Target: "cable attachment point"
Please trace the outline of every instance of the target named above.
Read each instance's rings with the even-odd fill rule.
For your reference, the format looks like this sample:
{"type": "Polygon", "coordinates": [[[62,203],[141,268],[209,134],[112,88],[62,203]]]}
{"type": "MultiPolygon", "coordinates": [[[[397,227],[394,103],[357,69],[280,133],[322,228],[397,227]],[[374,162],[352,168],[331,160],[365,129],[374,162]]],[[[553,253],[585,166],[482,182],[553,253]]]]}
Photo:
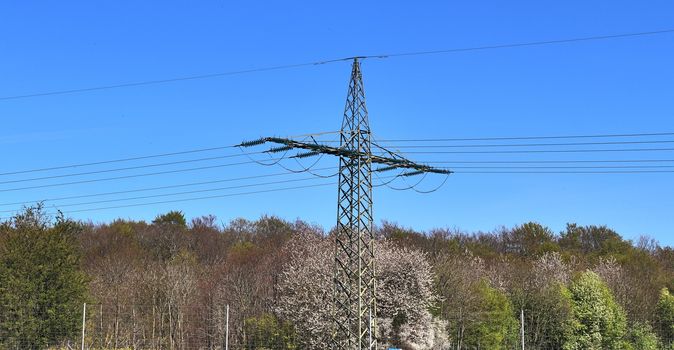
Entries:
{"type": "Polygon", "coordinates": [[[401,176],[407,176],[405,177],[420,175],[424,173],[424,171],[417,170],[417,171],[406,172],[406,173],[401,174],[401,176]]]}
{"type": "Polygon", "coordinates": [[[373,170],[376,172],[384,172],[394,170],[400,168],[396,165],[392,165],[392,166],[383,167],[375,169],[373,170]]]}
{"type": "Polygon", "coordinates": [[[250,147],[259,145],[263,144],[268,140],[265,138],[261,138],[256,140],[250,141],[244,141],[240,144],[236,146],[240,147],[250,147]]]}
{"type": "Polygon", "coordinates": [[[299,153],[294,156],[290,157],[291,158],[306,158],[318,155],[321,153],[317,151],[309,151],[311,152],[299,153]]]}
{"type": "Polygon", "coordinates": [[[291,146],[281,146],[279,147],[274,147],[264,152],[267,153],[274,153],[285,152],[290,150],[294,148],[291,146]]]}

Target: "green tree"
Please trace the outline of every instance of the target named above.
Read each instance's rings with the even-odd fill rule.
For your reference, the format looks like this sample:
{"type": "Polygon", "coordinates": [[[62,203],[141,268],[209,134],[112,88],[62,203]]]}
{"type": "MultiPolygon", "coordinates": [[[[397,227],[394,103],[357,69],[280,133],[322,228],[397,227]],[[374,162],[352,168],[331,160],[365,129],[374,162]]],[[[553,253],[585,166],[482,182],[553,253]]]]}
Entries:
{"type": "Polygon", "coordinates": [[[663,288],[660,293],[660,294],[656,310],[657,324],[657,330],[663,343],[673,346],[674,344],[674,295],[671,294],[667,288],[663,288]]]}
{"type": "Polygon", "coordinates": [[[467,348],[484,349],[509,349],[516,343],[517,323],[511,303],[504,293],[492,287],[485,281],[478,286],[477,293],[480,298],[480,309],[483,317],[479,317],[477,321],[467,326],[465,333],[465,344],[467,348]]]}
{"type": "Polygon", "coordinates": [[[270,313],[265,313],[258,317],[249,318],[245,320],[246,349],[259,350],[269,349],[290,350],[297,349],[295,338],[295,332],[291,324],[287,322],[282,322],[270,313]]]}
{"type": "Polygon", "coordinates": [[[87,279],[80,266],[80,252],[76,238],[82,228],[80,224],[59,216],[55,223],[51,223],[42,210],[41,205],[27,210],[0,226],[0,316],[0,347],[32,349],[45,347],[49,344],[56,344],[76,334],[80,326],[82,305],[87,287],[87,279]]]}
{"type": "Polygon", "coordinates": [[[153,220],[153,224],[158,225],[166,225],[175,226],[179,228],[186,229],[187,227],[187,223],[184,214],[180,211],[169,211],[168,213],[159,215],[153,220]]]}
{"type": "MultiPolygon", "coordinates": [[[[528,348],[537,349],[560,349],[564,341],[564,332],[565,324],[569,321],[570,313],[570,307],[568,299],[564,295],[564,285],[558,283],[554,283],[539,290],[534,291],[530,294],[525,296],[515,294],[513,297],[520,300],[519,306],[513,302],[517,306],[514,310],[524,309],[525,317],[525,343],[528,348]]],[[[519,294],[523,291],[517,291],[519,294]]]]}
{"type": "Polygon", "coordinates": [[[615,301],[610,290],[596,273],[587,271],[577,277],[564,292],[571,304],[571,318],[565,329],[565,341],[562,349],[569,350],[591,350],[610,349],[615,350],[626,349],[627,345],[625,340],[626,330],[626,318],[625,313],[615,301]]]}
{"type": "Polygon", "coordinates": [[[535,222],[530,222],[516,227],[509,231],[503,233],[503,239],[505,246],[505,251],[509,253],[514,253],[523,256],[531,257],[540,255],[546,252],[556,251],[559,249],[557,245],[554,241],[554,234],[550,229],[535,222]]]}
{"type": "Polygon", "coordinates": [[[559,242],[560,246],[564,249],[578,253],[590,255],[592,254],[605,255],[613,254],[617,256],[624,255],[630,250],[631,246],[629,242],[622,239],[618,233],[605,226],[579,226],[576,224],[567,224],[566,231],[562,233],[559,242]]]}
{"type": "Polygon", "coordinates": [[[627,336],[629,340],[629,350],[656,350],[660,349],[660,343],[658,338],[653,331],[652,327],[646,323],[637,322],[631,326],[628,332],[627,336]]]}

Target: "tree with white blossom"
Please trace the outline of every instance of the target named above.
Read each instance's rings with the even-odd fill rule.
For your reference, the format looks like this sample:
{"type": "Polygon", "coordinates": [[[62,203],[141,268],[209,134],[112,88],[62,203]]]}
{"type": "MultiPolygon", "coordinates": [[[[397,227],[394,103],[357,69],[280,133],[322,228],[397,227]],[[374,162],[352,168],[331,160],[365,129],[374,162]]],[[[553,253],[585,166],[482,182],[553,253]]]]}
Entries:
{"type": "MultiPolygon", "coordinates": [[[[433,290],[433,276],[430,265],[423,253],[409,248],[402,248],[385,241],[377,241],[375,247],[375,264],[377,283],[377,311],[378,335],[381,343],[412,350],[439,349],[446,349],[447,340],[445,323],[434,318],[431,311],[439,299],[433,290]]],[[[329,347],[330,333],[332,329],[332,283],[334,242],[329,238],[311,233],[303,233],[293,238],[286,247],[290,257],[277,283],[277,300],[275,311],[280,318],[292,322],[298,335],[298,339],[303,347],[309,349],[323,349],[329,347]]]]}

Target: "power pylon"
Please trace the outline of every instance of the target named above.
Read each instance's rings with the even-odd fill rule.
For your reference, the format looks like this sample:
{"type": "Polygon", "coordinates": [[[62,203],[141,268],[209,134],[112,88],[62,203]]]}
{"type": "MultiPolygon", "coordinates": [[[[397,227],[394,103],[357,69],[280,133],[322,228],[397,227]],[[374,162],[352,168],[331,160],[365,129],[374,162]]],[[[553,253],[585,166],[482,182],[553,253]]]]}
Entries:
{"type": "Polygon", "coordinates": [[[390,152],[388,156],[372,155],[372,135],[370,130],[359,58],[353,59],[351,76],[340,134],[340,146],[336,147],[315,142],[311,143],[286,138],[266,137],[254,141],[244,142],[239,146],[249,147],[269,142],[282,145],[267,151],[273,153],[284,152],[294,149],[302,149],[308,152],[296,154],[296,159],[323,154],[339,156],[338,204],[337,223],[335,236],[333,317],[334,325],[331,348],[335,350],[377,349],[375,260],[373,222],[372,173],[397,169],[411,170],[401,176],[410,176],[425,173],[449,174],[451,171],[413,162],[397,154],[390,152]],[[384,167],[372,170],[373,164],[380,164],[384,167]]]}

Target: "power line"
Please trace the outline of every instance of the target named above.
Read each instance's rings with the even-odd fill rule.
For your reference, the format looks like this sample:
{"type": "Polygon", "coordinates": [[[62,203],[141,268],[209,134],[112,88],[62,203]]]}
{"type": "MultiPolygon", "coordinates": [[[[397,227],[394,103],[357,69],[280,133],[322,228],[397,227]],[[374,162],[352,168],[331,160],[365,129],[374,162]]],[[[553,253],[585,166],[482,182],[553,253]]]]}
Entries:
{"type": "Polygon", "coordinates": [[[153,158],[164,157],[187,154],[211,151],[233,148],[236,146],[220,146],[218,147],[213,147],[166,153],[125,158],[108,160],[98,161],[86,163],[73,164],[50,167],[15,171],[0,173],[0,176],[22,174],[27,173],[48,171],[65,169],[98,165],[114,163],[148,159],[153,158]]]}
{"type": "Polygon", "coordinates": [[[454,173],[469,174],[630,174],[653,173],[674,173],[674,170],[635,170],[631,171],[627,170],[625,171],[457,171],[454,173]]]}
{"type": "Polygon", "coordinates": [[[569,43],[635,37],[639,37],[674,33],[674,29],[663,29],[665,30],[637,32],[608,35],[581,37],[553,40],[536,41],[494,45],[447,49],[380,54],[347,57],[294,64],[281,65],[224,72],[179,77],[164,79],[150,80],[75,89],[58,90],[28,94],[5,96],[0,97],[0,101],[78,93],[115,89],[120,88],[155,85],[185,81],[207,79],[228,76],[305,67],[345,61],[349,61],[355,58],[368,59],[381,59],[399,57],[442,54],[499,49],[569,43]]]}
{"type": "MultiPolygon", "coordinates": [[[[620,134],[569,135],[553,136],[534,136],[512,137],[485,137],[463,138],[412,139],[388,139],[378,140],[378,142],[428,142],[451,141],[477,141],[500,140],[521,140],[544,139],[595,138],[630,137],[661,136],[674,136],[673,132],[665,132],[661,133],[642,133],[620,134]]],[[[16,175],[37,172],[42,172],[107,164],[147,159],[213,151],[238,147],[233,145],[228,146],[219,146],[156,154],[98,161],[64,165],[51,167],[20,170],[0,173],[0,176],[16,175]]],[[[336,131],[302,135],[300,136],[308,136],[330,134],[336,133],[336,131]]],[[[241,155],[247,155],[258,154],[261,152],[252,152],[248,153],[241,153],[241,155]]],[[[333,141],[320,141],[324,143],[329,143],[333,141]]],[[[397,146],[400,147],[408,147],[406,146],[397,146]]]]}
{"type": "MultiPolygon", "coordinates": [[[[25,182],[61,178],[79,176],[97,174],[132,170],[141,169],[171,165],[182,164],[222,159],[245,156],[243,154],[236,154],[232,155],[202,158],[185,160],[143,165],[128,167],[109,169],[100,170],[85,172],[65,174],[31,178],[14,180],[0,181],[0,184],[5,184],[25,182]]],[[[253,152],[251,154],[258,154],[264,152],[253,152]]]]}
{"type": "MultiPolygon", "coordinates": [[[[199,182],[119,191],[73,196],[9,203],[1,203],[0,206],[17,205],[33,203],[39,201],[52,201],[92,197],[139,192],[200,185],[269,177],[289,175],[289,173],[278,173],[199,182]]],[[[455,166],[451,169],[637,169],[660,168],[672,168],[673,166],[574,166],[570,167],[540,166],[455,166]]],[[[674,160],[636,160],[618,161],[608,160],[604,161],[590,160],[588,161],[582,160],[580,161],[491,161],[483,162],[479,161],[475,162],[469,161],[438,161],[425,163],[541,163],[616,162],[661,162],[673,162],[674,160]]],[[[513,172],[509,171],[505,172],[501,171],[496,172],[492,171],[457,171],[461,173],[602,173],[669,173],[673,171],[656,171],[641,170],[637,171],[566,171],[562,172],[558,171],[533,172],[529,171],[524,172],[520,171],[513,172]]],[[[262,185],[258,184],[256,185],[249,185],[233,186],[222,188],[192,191],[132,198],[132,199],[149,198],[160,196],[194,193],[226,189],[256,186],[262,185]]],[[[269,184],[308,180],[312,178],[297,180],[286,180],[268,183],[263,184],[269,184]]],[[[83,182],[92,182],[119,179],[116,178],[88,180],[83,182]]],[[[140,174],[137,176],[145,176],[154,175],[158,173],[151,173],[147,174],[140,174]]],[[[323,167],[315,170],[323,170],[330,169],[333,167],[323,167]]],[[[66,185],[64,184],[53,184],[39,187],[45,187],[55,185],[66,185]]],[[[215,166],[217,167],[229,165],[229,164],[215,166]]],[[[188,171],[194,169],[182,169],[188,171]]],[[[235,163],[231,165],[242,164],[240,163],[235,163]]],[[[129,177],[134,177],[137,175],[133,175],[129,177]]]]}
{"type": "Polygon", "coordinates": [[[174,200],[160,201],[147,203],[133,204],[127,205],[96,208],[92,208],[69,211],[67,213],[83,212],[90,211],[122,208],[162,204],[192,201],[238,196],[283,191],[327,186],[334,185],[331,183],[324,183],[320,184],[306,185],[301,186],[289,187],[255,191],[244,192],[221,195],[210,196],[191,198],[174,200]]]}
{"type": "Polygon", "coordinates": [[[272,66],[268,67],[247,69],[216,73],[197,75],[178,77],[165,79],[151,80],[117,84],[105,85],[93,87],[74,89],[52,91],[37,93],[0,97],[0,101],[22,99],[27,98],[69,94],[106,90],[121,88],[154,85],[177,82],[183,81],[207,79],[212,78],[245,74],[251,73],[271,71],[288,69],[329,63],[346,60],[348,59],[338,59],[334,60],[319,61],[304,63],[272,66]]]}
{"type": "MultiPolygon", "coordinates": [[[[123,208],[143,206],[172,203],[184,202],[220,198],[266,193],[292,190],[328,186],[334,184],[330,183],[325,183],[321,184],[317,184],[291,187],[280,188],[265,190],[253,191],[211,196],[191,198],[172,200],[143,203],[124,205],[82,209],[75,210],[64,212],[67,214],[81,212],[123,208]]],[[[8,219],[12,217],[5,217],[1,219],[8,219]]]]}
{"type": "Polygon", "coordinates": [[[674,165],[665,165],[645,166],[637,165],[635,166],[454,166],[450,168],[455,169],[661,169],[674,168],[674,165]]]}
{"type": "Polygon", "coordinates": [[[645,152],[668,151],[674,151],[674,148],[638,148],[634,149],[587,149],[565,150],[518,150],[496,151],[409,151],[404,153],[411,154],[507,154],[530,153],[582,153],[605,152],[645,152]]]}
{"type": "Polygon", "coordinates": [[[590,134],[568,135],[527,136],[501,137],[482,137],[460,138],[440,138],[418,139],[378,139],[377,142],[431,142],[454,141],[483,141],[506,140],[531,140],[554,139],[594,138],[605,138],[628,137],[666,136],[674,136],[674,132],[660,132],[658,133],[634,133],[612,134],[590,134]]]}
{"type": "MultiPolygon", "coordinates": [[[[120,194],[143,192],[164,189],[176,188],[243,180],[288,175],[291,173],[279,173],[242,177],[199,182],[155,187],[100,193],[73,196],[52,198],[10,203],[0,203],[0,206],[21,205],[29,204],[41,201],[48,202],[71,199],[96,197],[120,194]]],[[[638,169],[661,168],[674,168],[674,166],[663,166],[637,165],[635,166],[526,166],[453,166],[452,169],[638,169]]],[[[185,194],[215,191],[219,190],[241,188],[265,185],[308,180],[316,178],[314,176],[309,178],[277,181],[258,184],[252,184],[182,192],[118,199],[90,202],[70,204],[64,206],[70,206],[139,199],[185,194]]],[[[531,161],[516,161],[512,162],[506,161],[499,161],[495,163],[531,163],[531,161]]],[[[485,163],[483,162],[427,162],[430,163],[485,163]]],[[[379,177],[380,179],[387,178],[397,179],[400,176],[393,176],[379,177]]],[[[585,161],[549,161],[554,163],[563,162],[587,162],[585,161]]],[[[322,170],[331,169],[334,167],[323,167],[315,170],[322,170]]],[[[0,212],[9,212],[12,210],[5,210],[0,212]]],[[[623,161],[607,161],[610,162],[625,162],[623,161]]],[[[662,160],[667,161],[671,162],[671,160],[662,160]]]]}
{"type": "MultiPolygon", "coordinates": [[[[180,155],[197,153],[213,151],[234,148],[238,148],[238,145],[230,145],[226,146],[220,146],[173,152],[124,158],[83,163],[73,164],[42,168],[22,170],[0,173],[0,176],[15,175],[36,172],[41,172],[66,169],[114,163],[165,157],[180,155]]],[[[338,133],[338,131],[330,131],[328,132],[322,132],[311,134],[300,135],[302,136],[310,136],[331,134],[338,133]]],[[[235,155],[231,155],[231,157],[258,154],[265,152],[242,152],[235,155]]],[[[211,158],[202,158],[201,160],[219,159],[216,157],[211,158]]],[[[167,165],[172,164],[178,164],[179,162],[173,163],[163,163],[167,165]]],[[[183,161],[187,163],[191,161],[183,161]]],[[[199,160],[191,160],[194,161],[201,161],[199,160]]]]}
{"type": "Polygon", "coordinates": [[[387,147],[407,149],[418,148],[485,148],[508,147],[540,147],[563,146],[576,146],[599,145],[616,145],[639,144],[661,144],[674,143],[674,140],[655,140],[651,141],[618,141],[596,142],[582,142],[560,143],[537,143],[515,144],[484,144],[440,145],[387,145],[387,147]]]}
{"type": "Polygon", "coordinates": [[[496,160],[474,161],[466,161],[462,160],[458,161],[453,160],[447,161],[422,161],[422,163],[451,164],[518,164],[522,163],[527,164],[535,164],[558,163],[659,163],[674,162],[674,159],[640,159],[638,160],[531,160],[515,161],[507,160],[509,161],[496,160]]]}
{"type": "Polygon", "coordinates": [[[360,58],[385,58],[411,56],[428,55],[476,51],[498,49],[532,46],[537,46],[553,44],[559,44],[589,41],[593,41],[622,38],[646,36],[674,33],[674,29],[663,29],[665,30],[628,33],[609,35],[582,37],[564,39],[541,41],[537,41],[517,43],[496,45],[481,46],[475,47],[425,51],[409,52],[386,54],[363,56],[360,58]]]}
{"type": "MultiPolygon", "coordinates": [[[[96,204],[108,203],[124,201],[137,200],[172,196],[185,195],[200,193],[228,190],[271,185],[312,180],[318,179],[314,177],[307,177],[309,178],[291,179],[267,182],[250,184],[213,188],[198,190],[186,191],[169,193],[165,193],[152,195],[131,197],[110,199],[76,203],[63,204],[56,206],[60,208],[96,204]]],[[[0,210],[0,213],[14,212],[17,210],[0,210]]]]}
{"type": "Polygon", "coordinates": [[[129,175],[105,178],[85,180],[51,184],[40,185],[6,189],[0,189],[0,192],[9,192],[29,189],[33,189],[53,187],[72,185],[116,180],[132,178],[151,176],[185,172],[202,170],[218,168],[241,165],[255,163],[255,161],[244,161],[246,162],[231,163],[200,167],[181,169],[166,171],[129,175]]]}
{"type": "MultiPolygon", "coordinates": [[[[155,198],[172,196],[190,194],[201,193],[243,188],[263,186],[294,182],[299,182],[313,180],[317,180],[317,177],[307,177],[307,178],[283,180],[251,184],[213,188],[198,190],[188,191],[141,196],[94,201],[86,202],[63,204],[56,206],[59,208],[77,206],[125,201],[155,198]]],[[[14,212],[17,210],[2,210],[0,213],[14,212]]],[[[397,177],[395,176],[384,176],[383,178],[397,177]]]]}
{"type": "MultiPolygon", "coordinates": [[[[264,190],[212,196],[182,199],[177,200],[163,201],[106,207],[76,210],[65,212],[71,213],[102,210],[161,204],[182,202],[218,198],[264,193],[290,190],[317,187],[332,185],[330,182],[323,184],[319,184],[293,187],[264,190]]],[[[543,174],[631,174],[654,173],[674,173],[674,171],[639,171],[634,171],[456,171],[455,174],[543,174]]],[[[12,217],[0,217],[3,221],[12,217]]]]}
{"type": "MultiPolygon", "coordinates": [[[[121,194],[143,192],[166,189],[186,187],[211,184],[263,178],[289,175],[293,174],[287,172],[277,173],[249,176],[207,181],[197,182],[180,184],[154,187],[117,191],[99,193],[71,196],[50,198],[27,201],[7,203],[0,203],[0,206],[23,205],[41,202],[50,202],[62,200],[97,197],[121,194]]],[[[323,170],[332,169],[335,167],[325,167],[316,169],[314,170],[323,170]]]]}

